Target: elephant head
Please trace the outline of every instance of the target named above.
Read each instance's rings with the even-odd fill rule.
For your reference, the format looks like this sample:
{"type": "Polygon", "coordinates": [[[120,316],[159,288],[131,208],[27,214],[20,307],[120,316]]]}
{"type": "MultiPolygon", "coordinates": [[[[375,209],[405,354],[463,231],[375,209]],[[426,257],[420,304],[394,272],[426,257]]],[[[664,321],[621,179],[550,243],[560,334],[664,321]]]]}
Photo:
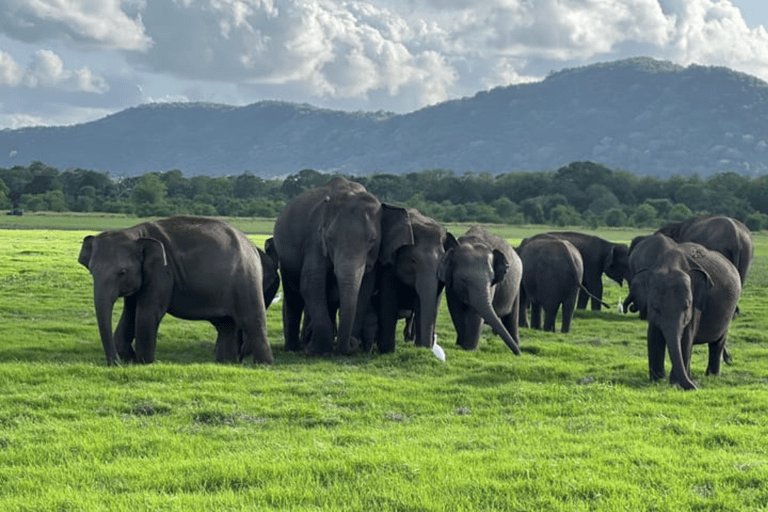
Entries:
{"type": "Polygon", "coordinates": [[[694,389],[696,386],[691,379],[689,370],[690,352],[696,333],[697,317],[706,306],[706,294],[713,286],[713,281],[709,274],[700,267],[691,265],[681,253],[674,251],[663,255],[662,260],[652,268],[641,269],[633,278],[630,285],[630,291],[641,318],[648,321],[649,370],[651,379],[655,380],[663,377],[664,347],[668,350],[672,366],[670,381],[678,384],[685,389],[694,389]]]}
{"type": "Polygon", "coordinates": [[[626,244],[612,244],[608,257],[606,259],[603,271],[610,278],[622,286],[625,279],[628,283],[630,278],[629,267],[629,249],[626,244]]]}
{"type": "MultiPolygon", "coordinates": [[[[445,285],[449,298],[449,307],[454,299],[472,310],[501,337],[510,349],[517,355],[521,353],[518,344],[503,323],[497,311],[500,302],[497,287],[504,279],[510,269],[510,262],[504,252],[484,243],[460,243],[449,233],[448,248],[442,258],[438,267],[438,277],[445,285]]],[[[466,349],[476,349],[482,322],[465,322],[461,319],[458,325],[465,325],[467,332],[458,332],[464,328],[456,327],[459,344],[466,349]]],[[[518,257],[516,262],[519,266],[516,289],[505,291],[517,295],[519,288],[519,276],[523,270],[518,257]]],[[[511,313],[519,304],[514,300],[513,307],[509,307],[511,313]]],[[[456,326],[456,315],[452,311],[452,316],[456,326]]],[[[512,304],[514,297],[508,297],[508,301],[512,304]]]]}
{"type": "MultiPolygon", "coordinates": [[[[155,291],[172,286],[173,279],[164,245],[158,240],[151,238],[131,237],[122,232],[117,231],[103,233],[96,236],[86,236],[83,241],[78,261],[88,269],[93,276],[94,302],[100,335],[107,359],[109,365],[117,362],[117,352],[112,333],[112,315],[114,304],[119,297],[125,297],[125,301],[130,301],[139,293],[150,288],[155,291]]],[[[133,318],[124,318],[124,329],[133,329],[133,318]]],[[[121,351],[130,351],[130,347],[120,347],[121,351]]],[[[126,311],[134,311],[134,308],[125,308],[126,311]]],[[[122,352],[121,356],[125,356],[130,352],[122,352]]]]}
{"type": "Polygon", "coordinates": [[[375,277],[372,271],[378,263],[391,264],[396,251],[404,245],[413,244],[413,235],[407,211],[403,208],[382,204],[371,194],[364,192],[353,194],[341,194],[325,199],[325,206],[321,211],[319,227],[323,256],[329,260],[336,280],[339,298],[338,343],[337,350],[345,355],[358,351],[357,340],[353,340],[353,334],[362,331],[375,285],[375,277]]]}
{"type": "Polygon", "coordinates": [[[382,263],[378,302],[380,318],[378,344],[380,352],[388,352],[394,350],[395,334],[397,320],[405,315],[410,319],[412,329],[410,339],[415,339],[418,346],[432,347],[436,320],[442,293],[443,284],[438,280],[437,273],[438,266],[446,249],[447,234],[444,228],[436,221],[413,208],[407,208],[413,234],[413,243],[401,245],[395,254],[391,265],[382,263]]]}
{"type": "Polygon", "coordinates": [[[274,239],[271,237],[265,241],[265,246],[264,250],[257,248],[261,260],[263,275],[263,287],[265,306],[269,307],[273,300],[280,286],[280,278],[278,272],[278,258],[274,243],[274,239]]]}

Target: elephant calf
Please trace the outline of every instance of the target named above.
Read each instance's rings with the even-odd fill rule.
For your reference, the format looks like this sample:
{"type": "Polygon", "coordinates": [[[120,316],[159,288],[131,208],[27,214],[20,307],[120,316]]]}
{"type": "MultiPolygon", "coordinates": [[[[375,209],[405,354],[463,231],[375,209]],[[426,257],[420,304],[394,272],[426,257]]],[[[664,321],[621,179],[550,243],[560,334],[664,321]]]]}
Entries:
{"type": "Polygon", "coordinates": [[[526,309],[529,303],[531,307],[531,328],[541,329],[541,310],[544,309],[544,330],[554,332],[557,313],[562,304],[562,320],[561,331],[565,333],[569,332],[578,294],[580,290],[592,296],[582,283],[583,275],[583,260],[577,248],[569,241],[547,236],[548,237],[534,237],[523,241],[518,249],[523,265],[520,324],[527,327],[526,309]]]}
{"type": "Polygon", "coordinates": [[[116,364],[118,355],[122,360],[149,363],[154,361],[157,329],[165,313],[187,320],[208,320],[218,329],[220,338],[233,340],[242,329],[255,362],[273,363],[273,356],[267,338],[262,264],[259,254],[247,236],[221,220],[191,216],[174,216],[154,222],[145,222],[123,230],[108,231],[84,238],[78,261],[90,271],[94,284],[94,301],[100,335],[108,365],[116,364]],[[123,311],[113,337],[112,328],[112,310],[118,297],[124,297],[123,311]]]}
{"type": "Polygon", "coordinates": [[[516,355],[520,355],[518,325],[520,283],[523,271],[522,262],[515,251],[506,241],[478,226],[474,226],[457,240],[448,232],[447,249],[438,266],[438,277],[445,285],[447,305],[457,334],[457,344],[468,351],[477,348],[483,321],[493,329],[516,355]]]}

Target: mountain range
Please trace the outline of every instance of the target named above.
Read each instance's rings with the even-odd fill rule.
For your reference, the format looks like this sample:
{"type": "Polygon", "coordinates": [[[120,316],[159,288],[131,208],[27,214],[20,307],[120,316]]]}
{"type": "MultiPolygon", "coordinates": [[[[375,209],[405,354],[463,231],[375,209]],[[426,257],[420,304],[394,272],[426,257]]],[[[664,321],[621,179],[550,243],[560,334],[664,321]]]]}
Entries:
{"type": "Polygon", "coordinates": [[[701,176],[730,171],[753,176],[768,173],[768,82],[722,67],[682,66],[645,57],[556,71],[540,82],[493,88],[467,98],[447,101],[409,113],[335,111],[296,103],[265,101],[241,107],[206,103],[154,103],[131,108],[92,122],[67,127],[35,127],[0,131],[0,166],[8,167],[40,161],[60,169],[81,168],[105,172],[117,177],[178,169],[186,175],[238,175],[246,171],[265,178],[287,176],[306,168],[356,175],[376,173],[398,174],[433,169],[496,174],[523,170],[534,171],[553,170],[574,161],[591,161],[638,174],[664,177],[697,173],[701,176]]]}

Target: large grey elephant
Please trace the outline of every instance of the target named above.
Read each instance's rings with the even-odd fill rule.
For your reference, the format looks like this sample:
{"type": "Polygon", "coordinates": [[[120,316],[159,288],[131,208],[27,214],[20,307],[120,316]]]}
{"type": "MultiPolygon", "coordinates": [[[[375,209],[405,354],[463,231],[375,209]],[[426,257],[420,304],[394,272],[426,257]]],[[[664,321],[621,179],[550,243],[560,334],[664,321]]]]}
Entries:
{"type": "Polygon", "coordinates": [[[583,261],[577,248],[569,241],[554,237],[533,237],[522,241],[517,250],[523,263],[523,270],[520,307],[520,325],[527,328],[527,310],[529,303],[531,308],[531,328],[541,329],[541,310],[544,310],[544,330],[555,332],[555,323],[558,310],[562,309],[561,332],[569,333],[578,294],[581,289],[589,294],[583,284],[583,261]]]}
{"type": "Polygon", "coordinates": [[[665,349],[669,352],[672,368],[669,382],[678,384],[685,389],[695,389],[696,385],[691,378],[690,367],[691,352],[693,344],[708,344],[710,350],[706,375],[719,375],[727,334],[741,291],[740,277],[734,265],[718,252],[710,250],[699,244],[688,242],[678,244],[661,233],[639,239],[630,253],[630,266],[635,267],[630,289],[635,306],[640,313],[640,318],[648,321],[647,337],[650,379],[655,380],[665,377],[664,365],[665,349]]]}
{"type": "Polygon", "coordinates": [[[457,240],[448,232],[447,249],[438,266],[438,277],[445,285],[447,305],[457,334],[457,344],[468,351],[477,348],[483,322],[489,325],[516,355],[520,355],[518,324],[520,282],[523,270],[521,260],[513,248],[504,240],[479,226],[473,226],[457,240]]]}
{"type": "Polygon", "coordinates": [[[754,253],[754,248],[751,231],[739,220],[724,216],[707,215],[709,216],[696,216],[682,222],[670,222],[656,232],[666,235],[677,242],[695,242],[711,250],[719,252],[735,265],[739,274],[742,287],[745,282],[750,268],[754,253]]]}
{"type": "Polygon", "coordinates": [[[190,216],[174,216],[154,222],[145,222],[123,230],[108,231],[84,238],[78,260],[93,275],[95,307],[100,334],[108,365],[116,364],[118,356],[123,360],[150,364],[154,359],[158,326],[166,312],[181,319],[210,321],[224,338],[231,338],[235,329],[241,329],[246,335],[255,362],[272,363],[273,357],[267,338],[262,265],[257,251],[246,235],[221,220],[190,216]],[[117,297],[124,297],[123,311],[113,337],[112,328],[112,310],[117,297]]]}
{"type": "Polygon", "coordinates": [[[352,335],[362,331],[366,315],[357,313],[368,309],[375,286],[374,266],[378,263],[391,264],[395,251],[404,245],[413,244],[413,235],[407,212],[402,208],[382,204],[361,185],[341,177],[334,177],[326,185],[304,192],[289,203],[276,220],[273,238],[278,257],[283,286],[283,323],[286,348],[295,351],[304,348],[309,355],[324,355],[336,351],[343,354],[351,354],[359,350],[359,340],[352,335]],[[334,346],[334,306],[328,303],[329,287],[335,286],[338,292],[338,327],[336,348],[334,346]],[[303,347],[301,336],[302,315],[308,316],[308,343],[303,347]]]}
{"type": "Polygon", "coordinates": [[[602,274],[604,274],[621,286],[624,280],[629,280],[628,257],[628,248],[627,244],[611,242],[596,236],[583,233],[567,231],[568,232],[553,232],[543,233],[529,238],[530,241],[544,237],[552,237],[568,241],[579,251],[583,264],[583,276],[582,280],[585,290],[581,290],[578,296],[577,308],[585,309],[591,297],[591,310],[600,310],[602,306],[603,288],[602,274]]]}
{"type": "Polygon", "coordinates": [[[443,287],[437,276],[438,265],[446,249],[448,238],[445,229],[436,221],[413,208],[407,208],[413,232],[414,243],[400,247],[395,253],[391,264],[381,265],[376,303],[378,308],[378,348],[380,352],[392,352],[395,347],[395,334],[397,321],[406,311],[411,323],[416,345],[428,347],[432,346],[436,321],[443,287]]]}

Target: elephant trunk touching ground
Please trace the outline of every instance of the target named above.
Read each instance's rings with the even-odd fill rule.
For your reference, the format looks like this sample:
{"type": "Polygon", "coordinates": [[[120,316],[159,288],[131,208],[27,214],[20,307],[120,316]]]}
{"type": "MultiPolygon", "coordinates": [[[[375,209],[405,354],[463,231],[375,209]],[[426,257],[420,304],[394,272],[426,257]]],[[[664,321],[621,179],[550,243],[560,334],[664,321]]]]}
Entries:
{"type": "Polygon", "coordinates": [[[432,347],[434,341],[435,327],[440,300],[440,288],[439,283],[436,278],[436,269],[431,275],[425,276],[417,276],[415,287],[418,298],[416,313],[416,317],[418,332],[416,339],[416,344],[425,347],[432,347]]]}
{"type": "Polygon", "coordinates": [[[360,293],[363,285],[365,266],[346,265],[335,270],[339,294],[339,320],[338,324],[339,328],[337,339],[337,351],[342,354],[351,355],[359,350],[359,340],[354,340],[352,336],[355,325],[359,322],[357,315],[362,306],[357,302],[362,298],[360,293]]]}
{"type": "Polygon", "coordinates": [[[94,303],[100,336],[108,365],[114,365],[117,361],[117,353],[115,344],[112,333],[112,317],[114,304],[118,298],[116,290],[112,291],[94,281],[94,303]]]}
{"type": "Polygon", "coordinates": [[[484,322],[492,328],[495,334],[499,335],[508,347],[512,350],[515,355],[520,355],[521,352],[518,344],[508,331],[497,314],[492,304],[491,297],[491,290],[487,286],[485,292],[470,295],[469,303],[477,312],[484,322]]]}

